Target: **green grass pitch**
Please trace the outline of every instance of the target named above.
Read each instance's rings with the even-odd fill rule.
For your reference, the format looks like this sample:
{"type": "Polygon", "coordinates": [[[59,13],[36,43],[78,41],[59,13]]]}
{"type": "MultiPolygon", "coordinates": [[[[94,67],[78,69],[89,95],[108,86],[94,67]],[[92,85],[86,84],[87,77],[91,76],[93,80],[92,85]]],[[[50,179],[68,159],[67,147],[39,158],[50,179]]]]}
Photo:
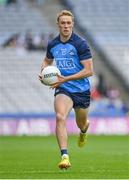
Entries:
{"type": "Polygon", "coordinates": [[[129,179],[129,136],[97,136],[89,135],[88,139],[88,143],[86,147],[82,148],[78,148],[76,144],[77,140],[77,136],[69,136],[69,148],[70,158],[72,166],[70,169],[64,171],[60,170],[57,166],[60,160],[60,153],[57,144],[55,136],[41,137],[29,137],[25,136],[21,137],[0,137],[0,179],[129,179]]]}

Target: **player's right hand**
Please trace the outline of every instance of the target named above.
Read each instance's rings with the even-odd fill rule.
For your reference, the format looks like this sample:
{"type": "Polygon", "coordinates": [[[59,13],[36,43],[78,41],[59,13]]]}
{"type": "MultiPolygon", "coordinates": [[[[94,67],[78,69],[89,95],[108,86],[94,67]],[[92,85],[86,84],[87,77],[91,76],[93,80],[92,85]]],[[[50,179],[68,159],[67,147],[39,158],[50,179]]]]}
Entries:
{"type": "Polygon", "coordinates": [[[41,74],[39,74],[38,77],[41,83],[44,84],[44,82],[43,82],[41,74]]]}
{"type": "Polygon", "coordinates": [[[38,77],[41,83],[45,85],[47,85],[47,84],[43,82],[42,77],[41,73],[40,75],[39,73],[38,77]]]}
{"type": "Polygon", "coordinates": [[[42,81],[42,77],[40,73],[38,76],[38,77],[40,81],[42,81]]]}

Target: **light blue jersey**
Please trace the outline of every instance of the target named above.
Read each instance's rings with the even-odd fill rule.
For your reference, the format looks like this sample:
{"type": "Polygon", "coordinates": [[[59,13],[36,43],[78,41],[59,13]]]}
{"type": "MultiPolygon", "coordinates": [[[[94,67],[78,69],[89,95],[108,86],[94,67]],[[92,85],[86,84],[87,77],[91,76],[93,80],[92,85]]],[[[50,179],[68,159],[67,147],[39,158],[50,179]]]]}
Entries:
{"type": "MultiPolygon", "coordinates": [[[[83,69],[83,66],[80,61],[86,60],[92,58],[92,56],[89,47],[84,39],[74,33],[73,32],[69,40],[66,42],[65,43],[60,41],[60,36],[58,36],[48,44],[47,53],[47,58],[52,59],[54,59],[58,68],[63,76],[67,76],[72,75],[77,73],[83,69]]],[[[69,81],[64,83],[60,85],[60,87],[72,93],[77,92],[82,92],[86,91],[90,89],[90,86],[88,78],[84,78],[82,79],[69,81]]]]}

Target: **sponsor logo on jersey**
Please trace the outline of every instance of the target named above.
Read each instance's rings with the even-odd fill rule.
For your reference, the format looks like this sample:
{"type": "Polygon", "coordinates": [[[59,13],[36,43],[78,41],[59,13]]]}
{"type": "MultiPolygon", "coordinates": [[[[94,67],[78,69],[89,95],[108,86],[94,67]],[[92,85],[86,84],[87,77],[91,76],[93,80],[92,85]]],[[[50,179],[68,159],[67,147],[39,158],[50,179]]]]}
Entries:
{"type": "Polygon", "coordinates": [[[75,68],[75,64],[74,63],[73,58],[57,58],[56,61],[57,67],[60,69],[68,69],[75,68]]]}

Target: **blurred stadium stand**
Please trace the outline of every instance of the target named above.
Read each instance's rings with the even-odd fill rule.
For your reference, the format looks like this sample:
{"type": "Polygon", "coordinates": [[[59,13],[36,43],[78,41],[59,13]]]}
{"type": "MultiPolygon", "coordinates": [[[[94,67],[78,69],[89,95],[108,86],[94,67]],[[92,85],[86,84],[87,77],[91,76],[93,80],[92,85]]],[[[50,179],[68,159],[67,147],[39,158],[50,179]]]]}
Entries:
{"type": "Polygon", "coordinates": [[[44,112],[51,113],[51,112],[53,108],[53,92],[49,88],[44,86],[39,82],[38,77],[39,69],[41,62],[44,53],[35,53],[37,52],[28,53],[27,51],[25,55],[20,57],[19,54],[11,49],[6,49],[1,51],[0,52],[0,57],[2,57],[2,61],[0,61],[0,87],[1,91],[0,96],[1,105],[0,108],[0,112],[6,113],[10,112],[15,113],[33,113],[44,112]]]}
{"type": "Polygon", "coordinates": [[[26,0],[18,0],[17,3],[13,4],[5,5],[5,4],[0,6],[0,43],[10,36],[11,35],[19,33],[24,33],[30,30],[34,33],[49,33],[54,31],[53,27],[49,24],[44,15],[37,8],[33,8],[26,0]]]}
{"type": "MultiPolygon", "coordinates": [[[[108,83],[112,82],[111,85],[114,89],[118,80],[119,84],[118,89],[122,87],[122,91],[123,97],[128,101],[129,76],[128,69],[129,61],[128,56],[129,52],[129,48],[128,13],[128,0],[120,1],[122,0],[114,0],[110,1],[106,0],[87,0],[65,1],[62,6],[63,1],[53,0],[41,1],[21,0],[17,0],[16,3],[8,4],[3,0],[0,6],[0,84],[0,116],[2,117],[10,115],[33,115],[41,116],[46,114],[50,114],[54,112],[53,105],[53,91],[41,84],[38,79],[38,75],[42,59],[45,55],[43,50],[39,52],[35,51],[29,51],[26,49],[24,44],[11,44],[8,48],[2,45],[11,37],[19,33],[23,35],[24,37],[29,30],[34,36],[38,34],[44,34],[47,40],[49,34],[56,34],[56,25],[55,20],[56,14],[59,10],[64,9],[64,4],[67,5],[67,9],[71,7],[77,19],[76,25],[78,25],[78,32],[81,28],[80,34],[87,35],[88,40],[95,51],[100,52],[101,56],[97,57],[96,52],[95,53],[95,68],[96,74],[102,73],[102,74],[106,75],[106,79],[108,83]],[[113,74],[111,77],[110,68],[113,68],[114,72],[119,75],[114,83],[114,80],[113,74]],[[109,65],[107,66],[103,65],[103,61],[109,65]],[[102,59],[101,64],[99,59],[102,59]],[[106,67],[106,69],[100,69],[106,67]]],[[[95,92],[92,97],[90,116],[124,116],[128,110],[128,105],[126,106],[122,101],[119,93],[116,89],[109,92],[111,94],[100,94],[100,98],[96,98],[95,92]]]]}

